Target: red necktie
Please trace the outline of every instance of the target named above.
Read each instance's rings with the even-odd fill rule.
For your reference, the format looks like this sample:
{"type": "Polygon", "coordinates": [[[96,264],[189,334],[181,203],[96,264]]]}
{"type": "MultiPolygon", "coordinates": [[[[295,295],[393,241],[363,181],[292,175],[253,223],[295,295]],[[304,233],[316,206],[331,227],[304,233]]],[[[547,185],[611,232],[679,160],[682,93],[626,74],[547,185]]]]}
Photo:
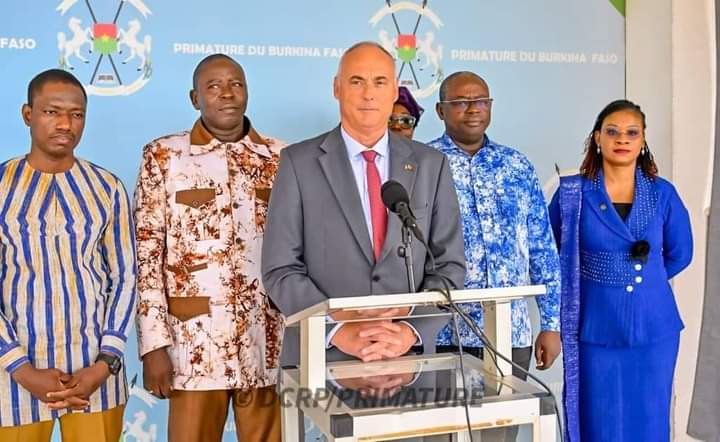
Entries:
{"type": "Polygon", "coordinates": [[[367,164],[366,171],[373,235],[373,247],[375,262],[379,259],[386,236],[387,224],[387,212],[381,197],[381,180],[379,172],[375,164],[376,152],[372,150],[365,150],[362,154],[367,164]]]}

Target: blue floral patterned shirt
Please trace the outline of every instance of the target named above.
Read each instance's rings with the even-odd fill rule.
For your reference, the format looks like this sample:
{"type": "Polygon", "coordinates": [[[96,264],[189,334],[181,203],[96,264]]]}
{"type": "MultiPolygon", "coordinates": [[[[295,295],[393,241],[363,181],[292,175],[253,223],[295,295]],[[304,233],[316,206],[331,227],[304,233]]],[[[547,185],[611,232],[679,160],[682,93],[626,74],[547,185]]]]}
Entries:
{"type": "MultiPolygon", "coordinates": [[[[448,135],[444,135],[428,144],[444,153],[448,158],[459,201],[462,218],[467,270],[465,288],[486,288],[541,284],[546,286],[547,294],[536,298],[540,313],[541,330],[560,331],[560,275],[559,260],[541,187],[533,166],[523,154],[511,148],[497,144],[486,137],[484,146],[472,157],[456,145],[448,135]]],[[[512,347],[527,347],[533,345],[527,301],[517,300],[512,302],[512,347]]],[[[466,324],[460,322],[459,326],[463,346],[482,347],[481,343],[466,324]]],[[[449,323],[440,331],[437,345],[458,345],[452,329],[449,323]]],[[[479,326],[484,326],[481,304],[465,304],[464,308],[479,326]]]]}

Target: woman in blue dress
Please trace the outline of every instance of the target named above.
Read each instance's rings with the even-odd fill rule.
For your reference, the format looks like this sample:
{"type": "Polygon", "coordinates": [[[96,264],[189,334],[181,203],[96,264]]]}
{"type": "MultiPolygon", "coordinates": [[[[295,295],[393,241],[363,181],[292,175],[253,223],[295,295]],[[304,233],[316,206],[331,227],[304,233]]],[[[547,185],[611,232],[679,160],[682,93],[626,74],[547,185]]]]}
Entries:
{"type": "Polygon", "coordinates": [[[573,442],[662,442],[670,440],[670,411],[672,383],[678,350],[680,332],[683,326],[669,281],[690,263],[692,256],[692,236],[688,213],[672,184],[657,176],[657,168],[645,139],[645,116],[640,107],[626,100],[611,102],[600,113],[586,143],[586,151],[579,175],[564,178],[550,205],[550,215],[561,258],[562,282],[562,327],[565,364],[565,384],[566,440],[573,442]]]}

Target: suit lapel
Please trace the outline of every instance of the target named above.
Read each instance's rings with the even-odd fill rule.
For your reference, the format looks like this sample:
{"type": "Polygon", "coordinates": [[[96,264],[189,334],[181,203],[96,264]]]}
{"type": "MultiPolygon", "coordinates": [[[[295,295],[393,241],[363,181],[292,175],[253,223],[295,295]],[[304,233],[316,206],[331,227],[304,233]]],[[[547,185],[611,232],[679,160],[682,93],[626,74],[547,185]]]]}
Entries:
{"type": "Polygon", "coordinates": [[[629,215],[628,215],[626,223],[631,234],[637,239],[644,238],[648,226],[655,216],[657,208],[657,193],[653,181],[646,176],[639,167],[636,170],[634,196],[633,206],[629,215]]]}
{"type": "MultiPolygon", "coordinates": [[[[407,191],[411,202],[417,173],[418,165],[414,154],[409,144],[405,139],[390,132],[389,139],[389,180],[394,180],[400,183],[407,191]]],[[[393,238],[400,238],[400,235],[395,233],[401,231],[402,226],[398,216],[393,213],[388,213],[388,221],[386,239],[378,262],[382,262],[399,245],[399,241],[394,241],[393,238]]]]}
{"type": "Polygon", "coordinates": [[[350,228],[359,246],[368,260],[372,264],[374,260],[368,229],[366,225],[362,205],[352,169],[348,158],[347,151],[338,126],[326,136],[319,147],[326,153],[318,158],[322,170],[350,228]]]}
{"type": "Polygon", "coordinates": [[[597,176],[594,180],[588,181],[589,187],[584,193],[584,197],[587,205],[594,211],[599,219],[610,229],[622,237],[630,241],[635,241],[631,233],[614,208],[606,191],[602,172],[599,172],[597,176]]]}

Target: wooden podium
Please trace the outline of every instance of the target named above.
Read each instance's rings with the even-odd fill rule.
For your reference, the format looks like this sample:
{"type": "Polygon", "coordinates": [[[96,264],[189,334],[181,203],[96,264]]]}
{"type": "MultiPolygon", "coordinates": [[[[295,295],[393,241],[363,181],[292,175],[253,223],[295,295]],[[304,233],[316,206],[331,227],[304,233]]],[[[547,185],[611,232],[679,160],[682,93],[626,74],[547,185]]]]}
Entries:
{"type": "MultiPolygon", "coordinates": [[[[279,383],[282,405],[283,440],[287,442],[303,442],[301,416],[308,416],[330,442],[399,440],[405,438],[453,433],[453,441],[464,441],[467,433],[465,397],[470,404],[470,419],[473,430],[527,424],[532,424],[534,442],[554,442],[556,438],[555,416],[551,398],[546,391],[512,376],[510,364],[498,358],[499,371],[489,356],[482,361],[465,353],[463,357],[466,384],[463,389],[459,355],[447,354],[405,356],[392,360],[366,363],[356,360],[326,363],[326,325],[329,312],[374,308],[437,306],[447,304],[446,298],[439,292],[331,298],[286,318],[287,326],[299,326],[301,339],[299,367],[281,370],[279,383]],[[345,386],[359,379],[377,379],[389,376],[403,376],[413,379],[391,397],[369,398],[345,386]]],[[[484,331],[501,354],[511,357],[511,300],[545,294],[545,286],[517,287],[451,291],[451,298],[457,304],[482,302],[484,309],[484,331]]],[[[449,319],[450,313],[431,313],[445,316],[449,319]]]]}

